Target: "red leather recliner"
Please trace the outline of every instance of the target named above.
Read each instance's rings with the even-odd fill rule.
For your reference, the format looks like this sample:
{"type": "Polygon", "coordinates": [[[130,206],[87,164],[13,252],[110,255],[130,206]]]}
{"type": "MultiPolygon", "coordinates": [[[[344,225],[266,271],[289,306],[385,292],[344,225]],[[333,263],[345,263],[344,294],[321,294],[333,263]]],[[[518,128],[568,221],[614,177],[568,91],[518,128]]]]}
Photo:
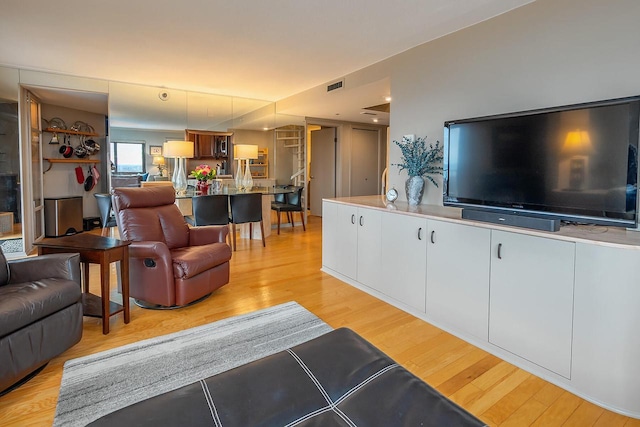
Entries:
{"type": "Polygon", "coordinates": [[[136,299],[138,304],[144,307],[149,307],[153,304],[166,307],[184,306],[208,295],[229,282],[229,261],[231,257],[231,250],[226,241],[229,231],[227,226],[213,226],[189,227],[175,203],[175,195],[173,187],[169,186],[138,188],[116,188],[112,190],[113,206],[120,235],[120,239],[132,242],[129,248],[130,274],[129,278],[130,296],[136,299]]]}

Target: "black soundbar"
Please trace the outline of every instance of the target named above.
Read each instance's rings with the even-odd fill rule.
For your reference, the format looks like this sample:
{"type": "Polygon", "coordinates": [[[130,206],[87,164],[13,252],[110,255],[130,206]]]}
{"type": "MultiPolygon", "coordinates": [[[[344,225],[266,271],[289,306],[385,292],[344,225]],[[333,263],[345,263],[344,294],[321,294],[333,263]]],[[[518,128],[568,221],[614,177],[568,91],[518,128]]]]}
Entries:
{"type": "Polygon", "coordinates": [[[560,220],[556,219],[535,217],[515,214],[508,214],[464,208],[462,211],[462,218],[467,219],[504,225],[520,227],[553,232],[559,231],[560,227],[560,220]]]}

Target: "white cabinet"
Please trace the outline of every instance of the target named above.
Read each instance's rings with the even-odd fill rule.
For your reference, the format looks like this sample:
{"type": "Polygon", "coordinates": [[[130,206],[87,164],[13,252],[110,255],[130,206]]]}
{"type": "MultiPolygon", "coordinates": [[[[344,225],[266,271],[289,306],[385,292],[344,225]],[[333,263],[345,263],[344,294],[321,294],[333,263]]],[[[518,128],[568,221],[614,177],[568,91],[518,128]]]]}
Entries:
{"type": "Polygon", "coordinates": [[[426,302],[426,311],[428,316],[436,321],[457,331],[473,335],[485,341],[488,339],[488,317],[491,231],[488,229],[428,219],[428,240],[426,302]]]}
{"type": "Polygon", "coordinates": [[[357,217],[357,232],[358,236],[357,255],[357,281],[376,290],[380,289],[382,267],[381,262],[381,219],[382,213],[378,210],[358,208],[357,217]]]}
{"type": "Polygon", "coordinates": [[[365,290],[376,289],[375,295],[410,312],[419,318],[439,325],[475,345],[589,400],[613,410],[640,418],[640,284],[640,234],[611,227],[597,229],[597,233],[580,227],[565,227],[558,233],[547,233],[478,223],[445,217],[438,208],[424,213],[398,205],[395,211],[389,210],[377,197],[363,198],[364,203],[325,203],[323,222],[323,265],[328,272],[365,290]]]}
{"type": "Polygon", "coordinates": [[[573,345],[572,384],[596,401],[605,402],[615,402],[615,406],[631,413],[640,414],[640,283],[640,250],[631,247],[625,248],[579,243],[576,250],[576,276],[573,345]]]}
{"type": "Polygon", "coordinates": [[[492,240],[490,293],[489,341],[493,344],[567,378],[571,377],[571,350],[575,253],[575,243],[495,230],[492,230],[492,240]]]}
{"type": "Polygon", "coordinates": [[[322,264],[323,266],[332,270],[337,271],[338,261],[338,247],[339,243],[337,230],[338,216],[338,204],[325,201],[323,201],[322,216],[322,264]]]}
{"type": "Polygon", "coordinates": [[[322,262],[323,266],[355,280],[357,276],[357,267],[356,263],[357,255],[357,229],[356,225],[358,208],[354,206],[323,201],[323,239],[322,262]]]}
{"type": "Polygon", "coordinates": [[[380,272],[381,268],[380,257],[381,250],[380,233],[380,211],[324,201],[323,206],[323,266],[375,289],[380,281],[380,272]]]}
{"type": "Polygon", "coordinates": [[[420,311],[425,312],[426,263],[427,251],[426,241],[427,231],[427,220],[419,217],[408,216],[384,212],[382,216],[381,246],[382,250],[382,278],[379,289],[383,293],[396,300],[420,311]]]}

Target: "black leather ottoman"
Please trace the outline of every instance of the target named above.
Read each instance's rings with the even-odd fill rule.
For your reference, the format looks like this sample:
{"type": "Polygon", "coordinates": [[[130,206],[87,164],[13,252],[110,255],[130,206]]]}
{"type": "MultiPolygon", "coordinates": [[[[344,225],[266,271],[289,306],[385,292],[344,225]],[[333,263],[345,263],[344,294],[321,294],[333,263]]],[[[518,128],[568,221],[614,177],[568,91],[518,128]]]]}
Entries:
{"type": "Polygon", "coordinates": [[[342,328],[303,344],[162,395],[137,403],[96,420],[91,426],[135,425],[140,426],[286,426],[481,426],[485,424],[443,396],[424,382],[400,366],[351,330],[342,328]]]}

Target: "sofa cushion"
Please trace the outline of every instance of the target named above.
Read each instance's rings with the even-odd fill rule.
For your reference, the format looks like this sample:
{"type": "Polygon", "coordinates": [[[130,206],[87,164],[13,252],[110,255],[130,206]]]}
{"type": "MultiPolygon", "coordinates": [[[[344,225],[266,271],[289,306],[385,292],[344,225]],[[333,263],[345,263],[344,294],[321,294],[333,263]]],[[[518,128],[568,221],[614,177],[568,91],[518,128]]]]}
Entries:
{"type": "Polygon", "coordinates": [[[230,247],[225,243],[213,243],[205,245],[184,247],[172,250],[171,255],[173,263],[174,277],[177,279],[187,279],[195,276],[207,270],[229,261],[232,255],[230,247]]]}
{"type": "Polygon", "coordinates": [[[8,283],[9,279],[9,270],[7,262],[5,257],[1,248],[0,249],[0,286],[6,285],[8,283]]]}
{"type": "Polygon", "coordinates": [[[12,284],[0,287],[0,337],[7,335],[69,306],[78,302],[81,297],[81,290],[76,282],[65,279],[44,279],[32,282],[12,284]]]}

